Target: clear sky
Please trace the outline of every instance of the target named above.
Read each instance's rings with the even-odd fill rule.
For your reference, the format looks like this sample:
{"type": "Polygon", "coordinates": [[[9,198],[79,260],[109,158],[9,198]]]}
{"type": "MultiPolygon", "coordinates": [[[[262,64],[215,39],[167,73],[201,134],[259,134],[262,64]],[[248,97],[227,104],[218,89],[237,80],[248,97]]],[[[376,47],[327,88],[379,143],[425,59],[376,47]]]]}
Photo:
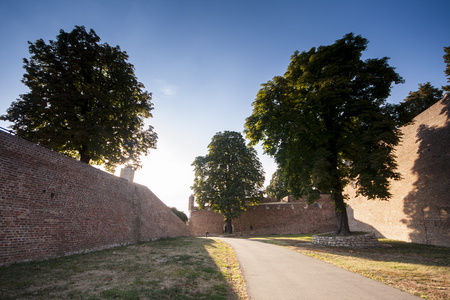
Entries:
{"type": "MultiPolygon", "coordinates": [[[[134,64],[137,77],[153,95],[154,117],[148,120],[159,136],[157,149],[143,159],[143,168],[136,172],[135,181],[148,186],[167,206],[174,206],[187,213],[187,205],[194,177],[192,163],[196,156],[207,155],[207,146],[216,132],[228,130],[243,132],[246,117],[251,114],[252,104],[261,85],[276,76],[284,73],[295,50],[303,51],[322,45],[329,45],[351,31],[370,40],[364,58],[390,57],[390,63],[405,80],[405,84],[394,86],[389,101],[395,103],[402,101],[410,91],[416,91],[420,83],[431,82],[436,88],[446,84],[443,46],[450,46],[450,27],[449,22],[450,0],[392,0],[364,1],[278,0],[274,1],[232,0],[141,0],[111,1],[89,0],[84,1],[68,0],[41,1],[0,0],[0,114],[4,114],[12,102],[28,89],[20,82],[24,72],[22,59],[29,57],[27,41],[55,39],[61,29],[69,32],[77,25],[84,25],[87,30],[93,28],[103,41],[113,46],[118,45],[129,54],[129,61],[134,64]]],[[[262,154],[261,148],[257,147],[268,181],[276,167],[271,158],[262,154]]],[[[8,123],[0,120],[0,127],[8,127],[8,123]]]]}

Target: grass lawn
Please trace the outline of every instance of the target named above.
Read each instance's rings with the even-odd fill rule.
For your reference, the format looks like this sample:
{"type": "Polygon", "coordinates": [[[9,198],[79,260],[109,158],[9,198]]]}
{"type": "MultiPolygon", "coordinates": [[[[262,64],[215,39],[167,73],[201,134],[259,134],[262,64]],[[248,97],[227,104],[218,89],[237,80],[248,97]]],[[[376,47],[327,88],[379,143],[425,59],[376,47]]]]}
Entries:
{"type": "Polygon", "coordinates": [[[225,243],[218,240],[199,238],[175,238],[137,244],[101,251],[36,262],[23,263],[0,267],[0,299],[131,299],[247,299],[244,281],[232,249],[225,243]]]}
{"type": "MultiPolygon", "coordinates": [[[[158,299],[248,299],[243,278],[233,251],[230,246],[220,240],[188,237],[148,242],[101,251],[36,262],[23,263],[0,267],[0,299],[158,299]]],[[[381,239],[382,248],[357,249],[311,245],[312,235],[293,235],[273,236],[250,237],[252,238],[290,248],[301,253],[330,263],[428,299],[450,299],[450,253],[449,248],[406,243],[381,239]]]]}
{"type": "Polygon", "coordinates": [[[309,256],[376,280],[427,299],[450,299],[450,248],[440,247],[402,242],[384,239],[379,240],[382,246],[379,248],[359,249],[339,247],[330,247],[311,244],[312,235],[306,235],[264,236],[251,238],[287,247],[309,256]]]}

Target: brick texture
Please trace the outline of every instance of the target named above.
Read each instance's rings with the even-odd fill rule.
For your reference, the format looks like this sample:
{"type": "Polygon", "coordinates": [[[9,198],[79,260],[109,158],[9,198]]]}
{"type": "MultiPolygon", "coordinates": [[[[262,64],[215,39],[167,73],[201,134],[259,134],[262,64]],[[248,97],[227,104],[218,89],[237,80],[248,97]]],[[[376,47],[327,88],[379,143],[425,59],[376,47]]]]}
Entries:
{"type": "Polygon", "coordinates": [[[120,178],[18,137],[0,131],[0,265],[23,261],[49,258],[110,247],[117,245],[170,237],[190,235],[189,228],[145,186],[129,183],[126,179],[120,178]]]}
{"type": "Polygon", "coordinates": [[[450,94],[446,94],[444,98],[422,113],[415,118],[413,124],[401,128],[403,135],[402,141],[396,149],[398,169],[402,176],[402,180],[391,182],[391,192],[394,196],[388,201],[370,201],[363,197],[356,197],[354,189],[350,186],[345,190],[350,196],[348,211],[350,218],[350,226],[352,230],[374,232],[377,236],[410,242],[437,245],[450,247],[450,107],[450,94]]]}
{"type": "MultiPolygon", "coordinates": [[[[375,236],[411,242],[444,246],[450,247],[450,97],[447,93],[444,98],[415,118],[413,124],[400,128],[403,134],[402,141],[395,150],[399,170],[403,180],[391,182],[391,192],[394,196],[388,201],[370,201],[363,197],[356,197],[354,187],[348,186],[345,191],[349,196],[348,205],[349,223],[352,231],[374,232],[375,236]]],[[[276,234],[322,232],[332,232],[337,226],[333,205],[329,200],[322,198],[317,204],[308,207],[305,202],[265,203],[250,208],[237,219],[233,221],[234,232],[245,234],[276,234]]],[[[198,210],[194,208],[191,212],[189,225],[194,235],[204,235],[207,230],[211,234],[222,234],[224,230],[224,220],[220,214],[206,210],[198,210]]]]}
{"type": "MultiPolygon", "coordinates": [[[[304,200],[300,200],[293,202],[262,203],[259,205],[250,207],[247,211],[243,212],[239,218],[233,219],[233,232],[239,234],[251,235],[256,234],[293,234],[323,232],[330,232],[336,230],[337,222],[333,204],[327,195],[323,195],[315,204],[308,206],[304,200]]],[[[189,226],[194,235],[203,235],[207,232],[212,235],[224,234],[224,217],[218,213],[208,210],[201,210],[195,209],[190,212],[189,226]]]]}

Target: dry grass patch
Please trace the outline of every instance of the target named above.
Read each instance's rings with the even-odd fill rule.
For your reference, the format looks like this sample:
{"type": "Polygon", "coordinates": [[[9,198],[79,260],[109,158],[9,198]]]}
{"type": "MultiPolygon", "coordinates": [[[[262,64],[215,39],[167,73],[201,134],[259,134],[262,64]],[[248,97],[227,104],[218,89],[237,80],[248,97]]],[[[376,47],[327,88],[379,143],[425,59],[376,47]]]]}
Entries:
{"type": "Polygon", "coordinates": [[[246,290],[245,280],[243,276],[240,268],[239,263],[231,246],[224,242],[219,240],[214,240],[217,242],[213,245],[209,245],[205,246],[206,249],[219,268],[229,284],[230,288],[234,291],[230,294],[236,296],[236,299],[249,299],[246,290]]]}
{"type": "Polygon", "coordinates": [[[380,239],[381,248],[359,249],[339,247],[330,247],[310,244],[312,235],[287,235],[285,236],[273,236],[255,237],[255,239],[272,243],[287,247],[306,255],[315,258],[387,284],[413,294],[429,299],[450,299],[450,248],[408,243],[384,239],[380,239]]]}
{"type": "Polygon", "coordinates": [[[192,238],[174,238],[115,248],[102,251],[37,262],[23,263],[0,267],[0,299],[67,299],[71,298],[82,299],[107,299],[111,298],[124,299],[238,299],[239,288],[230,288],[229,284],[235,282],[234,277],[239,276],[233,265],[234,253],[223,242],[210,239],[192,238]]]}

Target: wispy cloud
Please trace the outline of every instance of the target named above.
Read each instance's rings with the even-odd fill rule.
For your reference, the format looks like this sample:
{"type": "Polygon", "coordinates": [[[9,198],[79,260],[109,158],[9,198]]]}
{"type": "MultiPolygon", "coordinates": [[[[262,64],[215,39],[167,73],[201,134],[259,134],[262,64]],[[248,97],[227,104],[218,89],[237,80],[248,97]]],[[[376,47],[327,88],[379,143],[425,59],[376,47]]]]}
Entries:
{"type": "Polygon", "coordinates": [[[164,80],[156,79],[155,82],[156,87],[159,92],[163,95],[169,97],[174,96],[177,92],[177,86],[169,84],[165,81],[164,80]]]}

